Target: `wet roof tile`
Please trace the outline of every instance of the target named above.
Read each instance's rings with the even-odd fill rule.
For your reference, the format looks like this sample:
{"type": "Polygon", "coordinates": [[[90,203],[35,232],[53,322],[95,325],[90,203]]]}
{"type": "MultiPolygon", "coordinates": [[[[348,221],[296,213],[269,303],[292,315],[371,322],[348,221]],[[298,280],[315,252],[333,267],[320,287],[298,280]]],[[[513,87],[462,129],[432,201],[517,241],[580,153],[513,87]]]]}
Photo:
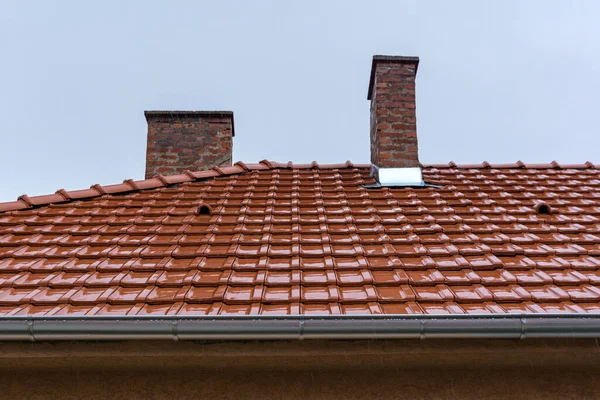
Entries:
{"type": "Polygon", "coordinates": [[[452,164],[424,166],[423,177],[440,188],[364,188],[371,180],[368,166],[347,164],[333,165],[293,165],[264,161],[257,164],[238,163],[234,167],[103,186],[77,191],[63,191],[47,196],[21,196],[16,202],[0,203],[0,315],[212,314],[309,314],[446,313],[467,314],[533,312],[600,312],[600,172],[594,164],[568,165],[487,164],[459,166],[452,164]],[[211,215],[197,215],[201,205],[209,206],[211,215]],[[539,214],[543,204],[551,214],[539,214]]]}

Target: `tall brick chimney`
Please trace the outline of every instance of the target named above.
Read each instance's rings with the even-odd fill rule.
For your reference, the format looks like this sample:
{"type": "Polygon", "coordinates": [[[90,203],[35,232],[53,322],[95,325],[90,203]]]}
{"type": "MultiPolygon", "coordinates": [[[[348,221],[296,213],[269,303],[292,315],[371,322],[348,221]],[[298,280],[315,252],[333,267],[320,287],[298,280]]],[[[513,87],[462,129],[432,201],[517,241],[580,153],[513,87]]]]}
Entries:
{"type": "Polygon", "coordinates": [[[416,121],[415,80],[419,61],[418,57],[388,56],[377,55],[373,57],[367,100],[371,100],[370,121],[371,173],[381,185],[388,186],[421,185],[422,181],[421,171],[419,166],[416,121]]]}
{"type": "Polygon", "coordinates": [[[233,112],[229,111],[145,111],[148,129],[145,178],[149,178],[158,174],[167,175],[180,173],[186,170],[196,171],[210,168],[215,166],[223,167],[232,165],[232,145],[234,133],[233,112]]]}

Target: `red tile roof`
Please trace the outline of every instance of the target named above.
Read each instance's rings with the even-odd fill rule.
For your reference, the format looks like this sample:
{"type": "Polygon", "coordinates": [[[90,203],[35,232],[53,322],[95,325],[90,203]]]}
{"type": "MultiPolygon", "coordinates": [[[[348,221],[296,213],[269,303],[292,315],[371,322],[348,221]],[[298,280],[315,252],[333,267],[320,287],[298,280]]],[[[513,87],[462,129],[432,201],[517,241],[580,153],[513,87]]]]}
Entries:
{"type": "Polygon", "coordinates": [[[424,180],[442,187],[365,189],[362,185],[373,183],[367,165],[295,165],[264,161],[258,164],[238,164],[227,168],[181,174],[74,191],[60,190],[54,195],[19,198],[16,202],[0,204],[0,315],[127,314],[351,314],[567,312],[600,312],[600,170],[590,163],[579,165],[527,165],[520,163],[505,165],[424,165],[424,180]],[[198,214],[202,205],[208,205],[211,215],[198,214]]]}

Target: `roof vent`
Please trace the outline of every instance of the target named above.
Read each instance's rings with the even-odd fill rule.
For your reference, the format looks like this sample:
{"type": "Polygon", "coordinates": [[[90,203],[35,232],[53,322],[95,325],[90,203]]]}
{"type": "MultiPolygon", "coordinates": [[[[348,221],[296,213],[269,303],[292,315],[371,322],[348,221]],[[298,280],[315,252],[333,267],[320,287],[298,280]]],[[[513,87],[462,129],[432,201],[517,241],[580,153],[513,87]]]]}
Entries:
{"type": "Polygon", "coordinates": [[[538,215],[550,215],[552,214],[552,210],[550,206],[548,204],[544,203],[537,203],[534,208],[538,215]]]}
{"type": "Polygon", "coordinates": [[[200,207],[198,211],[198,215],[203,216],[210,216],[212,212],[210,211],[212,211],[210,207],[211,206],[205,205],[200,206],[200,207]]]}

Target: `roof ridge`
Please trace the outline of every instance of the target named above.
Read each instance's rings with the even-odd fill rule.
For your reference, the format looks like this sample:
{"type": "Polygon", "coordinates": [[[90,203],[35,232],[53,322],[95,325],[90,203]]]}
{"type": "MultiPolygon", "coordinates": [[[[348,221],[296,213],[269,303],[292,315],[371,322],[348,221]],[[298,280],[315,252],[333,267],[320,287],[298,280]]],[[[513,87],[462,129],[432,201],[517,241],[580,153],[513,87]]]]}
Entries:
{"type": "Polygon", "coordinates": [[[502,164],[494,164],[484,161],[479,164],[457,164],[451,161],[446,164],[420,164],[422,168],[449,169],[529,169],[598,169],[600,166],[588,161],[582,164],[560,164],[556,161],[552,161],[551,163],[543,164],[525,163],[521,161],[518,161],[514,163],[502,164]]]}
{"type": "MultiPolygon", "coordinates": [[[[88,189],[84,189],[68,191],[60,189],[53,194],[35,196],[21,195],[16,201],[0,202],[0,213],[10,211],[17,211],[57,203],[63,203],[78,200],[98,197],[109,194],[116,194],[165,187],[169,185],[195,181],[220,176],[227,176],[254,171],[277,169],[325,169],[362,168],[370,168],[370,164],[354,164],[350,161],[338,164],[320,164],[315,161],[306,164],[282,163],[266,160],[255,163],[247,164],[241,161],[236,162],[233,166],[225,167],[214,167],[210,169],[198,171],[191,171],[187,170],[182,173],[173,175],[158,175],[152,178],[140,180],[125,179],[122,183],[103,186],[95,183],[88,189]]],[[[510,164],[492,164],[486,161],[479,164],[457,164],[452,161],[446,164],[420,164],[422,168],[441,169],[598,169],[600,166],[588,161],[583,164],[560,164],[554,160],[548,164],[526,164],[521,161],[510,164]]]]}
{"type": "Polygon", "coordinates": [[[64,203],[76,200],[88,199],[110,194],[117,194],[164,187],[169,185],[195,181],[214,177],[235,175],[253,171],[279,169],[325,169],[362,168],[369,168],[370,164],[354,164],[350,161],[338,164],[320,164],[315,161],[309,164],[281,163],[267,160],[263,160],[258,163],[247,164],[240,161],[229,167],[214,167],[210,169],[198,171],[191,171],[187,170],[180,174],[168,175],[158,175],[148,179],[137,180],[126,179],[120,184],[105,185],[95,184],[86,189],[68,191],[64,189],[59,189],[53,194],[35,196],[21,195],[16,201],[0,202],[0,212],[17,211],[57,203],[64,203]]]}

